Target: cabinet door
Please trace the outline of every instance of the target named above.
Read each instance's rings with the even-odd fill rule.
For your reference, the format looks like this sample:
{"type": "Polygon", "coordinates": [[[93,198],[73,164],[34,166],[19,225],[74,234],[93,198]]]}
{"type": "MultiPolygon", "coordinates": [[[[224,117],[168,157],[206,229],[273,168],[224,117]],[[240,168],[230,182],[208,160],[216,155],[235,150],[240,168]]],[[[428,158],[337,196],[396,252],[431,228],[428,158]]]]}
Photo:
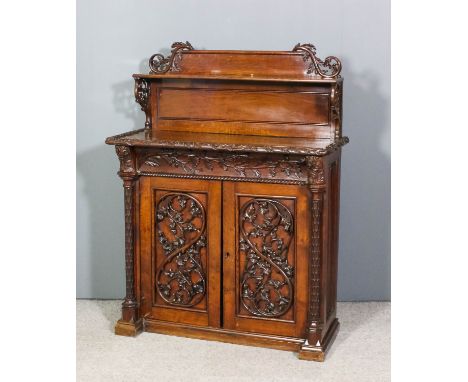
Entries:
{"type": "Polygon", "coordinates": [[[307,315],[308,233],[310,216],[308,209],[308,191],[305,186],[235,182],[225,182],[223,188],[223,250],[224,328],[295,337],[305,334],[307,315]]]}
{"type": "Polygon", "coordinates": [[[141,313],[148,319],[152,319],[204,326],[220,327],[220,308],[221,218],[221,183],[214,181],[193,180],[157,177],[145,177],[141,179],[140,220],[141,280],[141,313]]]}

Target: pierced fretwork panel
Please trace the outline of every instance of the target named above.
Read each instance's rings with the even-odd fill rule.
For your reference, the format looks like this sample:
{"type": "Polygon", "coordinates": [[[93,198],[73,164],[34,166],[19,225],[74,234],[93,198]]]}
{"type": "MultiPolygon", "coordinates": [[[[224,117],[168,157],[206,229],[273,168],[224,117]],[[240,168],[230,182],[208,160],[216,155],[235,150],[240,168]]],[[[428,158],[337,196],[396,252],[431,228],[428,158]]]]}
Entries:
{"type": "Polygon", "coordinates": [[[269,318],[274,317],[289,320],[293,319],[293,309],[290,309],[294,299],[294,252],[293,243],[295,226],[294,219],[295,202],[291,199],[279,199],[240,197],[239,229],[240,273],[240,301],[239,314],[269,318]]]}
{"type": "Polygon", "coordinates": [[[156,195],[155,218],[155,228],[156,266],[155,273],[156,303],[160,303],[183,307],[206,308],[207,277],[206,272],[206,249],[207,245],[206,230],[206,214],[204,204],[206,204],[206,195],[202,194],[174,192],[165,193],[158,191],[156,195]]]}

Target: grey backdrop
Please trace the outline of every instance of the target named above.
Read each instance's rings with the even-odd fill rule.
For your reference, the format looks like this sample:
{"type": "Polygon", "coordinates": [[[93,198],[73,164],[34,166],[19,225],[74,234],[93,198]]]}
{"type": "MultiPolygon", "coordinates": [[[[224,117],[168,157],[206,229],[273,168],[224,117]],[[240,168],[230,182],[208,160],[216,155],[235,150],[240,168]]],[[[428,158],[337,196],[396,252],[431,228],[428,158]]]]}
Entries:
{"type": "Polygon", "coordinates": [[[121,182],[117,175],[118,161],[113,148],[104,144],[105,137],[144,126],[144,117],[133,97],[132,73],[148,71],[147,60],[154,52],[168,53],[172,42],[189,40],[197,49],[231,49],[290,50],[298,42],[316,44],[320,58],[332,54],[342,58],[344,83],[344,133],[351,138],[343,152],[338,296],[340,300],[390,300],[390,1],[361,0],[309,1],[228,1],[78,0],[77,7],[77,298],[122,298],[124,294],[123,196],[121,182]]]}

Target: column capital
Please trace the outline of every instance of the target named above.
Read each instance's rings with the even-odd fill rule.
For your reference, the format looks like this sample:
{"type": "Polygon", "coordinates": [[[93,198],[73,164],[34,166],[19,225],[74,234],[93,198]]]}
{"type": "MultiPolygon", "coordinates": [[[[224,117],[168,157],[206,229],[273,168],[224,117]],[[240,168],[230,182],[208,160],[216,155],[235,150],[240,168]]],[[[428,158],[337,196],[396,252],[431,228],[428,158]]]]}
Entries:
{"type": "Polygon", "coordinates": [[[323,158],[316,156],[308,156],[306,159],[306,163],[308,170],[308,182],[309,188],[323,188],[326,184],[324,168],[323,158]]]}

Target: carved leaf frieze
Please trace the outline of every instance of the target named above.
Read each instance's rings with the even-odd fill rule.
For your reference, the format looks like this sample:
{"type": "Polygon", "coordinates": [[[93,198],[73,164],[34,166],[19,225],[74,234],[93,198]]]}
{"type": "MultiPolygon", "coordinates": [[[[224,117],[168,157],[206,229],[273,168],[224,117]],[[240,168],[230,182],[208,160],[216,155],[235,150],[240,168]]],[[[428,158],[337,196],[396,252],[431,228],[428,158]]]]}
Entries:
{"type": "Polygon", "coordinates": [[[159,167],[164,163],[169,165],[169,166],[182,169],[185,173],[194,175],[206,171],[212,172],[217,167],[225,171],[231,171],[240,177],[249,177],[256,178],[267,177],[274,178],[280,173],[288,178],[295,179],[300,179],[302,176],[302,168],[306,162],[305,158],[291,159],[287,157],[283,159],[269,160],[254,160],[249,154],[234,154],[215,156],[209,155],[205,152],[184,152],[172,151],[170,152],[162,152],[155,155],[151,155],[146,158],[144,163],[152,167],[159,167]]]}

